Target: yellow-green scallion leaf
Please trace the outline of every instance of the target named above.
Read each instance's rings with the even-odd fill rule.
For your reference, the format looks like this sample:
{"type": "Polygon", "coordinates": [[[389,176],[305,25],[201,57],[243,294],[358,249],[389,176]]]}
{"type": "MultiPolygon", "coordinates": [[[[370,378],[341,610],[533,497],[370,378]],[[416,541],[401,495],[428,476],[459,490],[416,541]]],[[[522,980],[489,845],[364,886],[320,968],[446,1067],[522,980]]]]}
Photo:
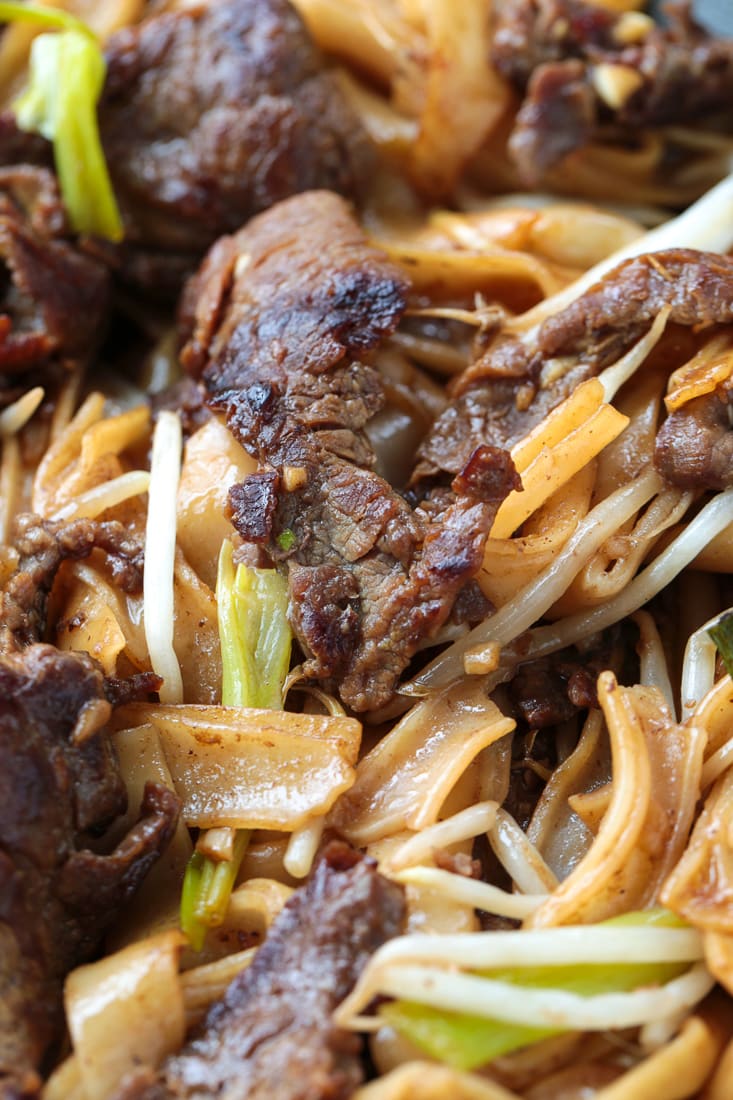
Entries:
{"type": "MultiPolygon", "coordinates": [[[[246,706],[267,709],[283,709],[283,685],[289,669],[292,635],[287,618],[287,586],[275,570],[256,569],[241,565],[234,569],[232,544],[227,540],[223,544],[219,559],[216,592],[223,668],[222,703],[227,706],[246,706]]],[[[222,923],[225,918],[231,893],[249,841],[249,830],[238,830],[234,839],[234,848],[231,860],[217,861],[195,852],[189,861],[184,878],[180,916],[181,927],[194,950],[201,951],[207,930],[222,923]]]]}
{"type": "Polygon", "coordinates": [[[73,228],[78,232],[98,235],[114,241],[122,240],[123,228],[102,148],[97,121],[96,107],[104,85],[106,65],[100,46],[91,30],[68,13],[33,5],[0,2],[0,21],[24,20],[57,29],[57,33],[41,34],[34,39],[31,49],[28,86],[13,104],[17,125],[24,130],[39,133],[53,143],[56,168],[63,197],[73,228]]]}
{"type": "Polygon", "coordinates": [[[289,669],[292,635],[287,616],[287,586],[283,578],[273,569],[258,569],[240,565],[234,569],[231,543],[225,541],[220,555],[216,590],[223,669],[222,699],[225,705],[247,706],[268,709],[283,709],[282,688],[289,669]]]}
{"type": "MultiPolygon", "coordinates": [[[[533,1028],[465,1013],[452,1012],[408,1001],[397,1000],[380,1006],[379,1013],[384,1021],[432,1057],[461,1070],[472,1070],[510,1052],[561,1032],[555,1029],[533,1028]]],[[[584,996],[613,992],[629,992],[647,985],[662,985],[685,972],[689,963],[592,964],[530,967],[478,972],[485,977],[515,985],[521,997],[521,988],[562,990],[584,996]]],[[[685,927],[684,922],[667,910],[655,909],[644,912],[629,913],[602,923],[606,925],[639,925],[667,927],[685,927]]]]}

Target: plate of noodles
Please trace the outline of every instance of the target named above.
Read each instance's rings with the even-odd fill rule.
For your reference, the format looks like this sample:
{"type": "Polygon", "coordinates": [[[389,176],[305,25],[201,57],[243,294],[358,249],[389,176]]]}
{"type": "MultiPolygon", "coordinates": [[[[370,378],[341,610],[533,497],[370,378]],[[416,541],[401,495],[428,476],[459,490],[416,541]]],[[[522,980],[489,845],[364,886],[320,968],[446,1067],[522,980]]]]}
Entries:
{"type": "Polygon", "coordinates": [[[598,0],[49,0],[0,8],[0,1100],[726,1100],[733,1095],[733,37],[727,5],[598,0]]]}

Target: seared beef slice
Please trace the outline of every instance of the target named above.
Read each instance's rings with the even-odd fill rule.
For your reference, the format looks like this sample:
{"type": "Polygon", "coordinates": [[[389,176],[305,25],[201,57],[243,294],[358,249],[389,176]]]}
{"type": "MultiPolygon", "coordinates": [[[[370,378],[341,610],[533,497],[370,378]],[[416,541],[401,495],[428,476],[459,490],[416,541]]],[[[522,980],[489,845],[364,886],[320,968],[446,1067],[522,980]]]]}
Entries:
{"type": "Polygon", "coordinates": [[[251,966],[234,979],[222,1000],[210,1010],[196,1037],[177,1055],[169,1058],[156,1077],[141,1073],[128,1080],[115,1100],[202,1100],[223,1096],[230,1100],[346,1100],[362,1080],[359,1037],[334,1027],[330,1014],[351,990],[371,955],[383,943],[401,932],[406,910],[401,887],[378,874],[373,861],[363,858],[340,842],[330,843],[307,885],[296,892],[271,927],[251,966]]]}
{"type": "MultiPolygon", "coordinates": [[[[62,653],[38,640],[44,633],[46,602],[54,576],[63,558],[83,556],[100,544],[125,562],[125,583],[134,583],[136,552],[116,524],[96,524],[86,520],[64,525],[22,517],[16,543],[20,565],[3,592],[0,631],[0,977],[0,1098],[34,1095],[40,1085],[39,1072],[63,1031],[62,984],[67,971],[94,955],[104,931],[173,835],[179,804],[173,793],[151,784],[146,790],[139,822],[111,853],[100,845],[100,833],[128,807],[111,740],[103,731],[114,700],[125,695],[119,683],[106,684],[99,666],[86,654],[62,653]]],[[[151,685],[143,678],[143,691],[151,685]]]]}
{"type": "Polygon", "coordinates": [[[355,197],[370,178],[371,148],[362,126],[288,0],[214,0],[181,11],[153,16],[114,35],[107,47],[108,73],[100,113],[100,128],[115,188],[124,215],[128,244],[149,248],[147,273],[143,261],[127,275],[150,280],[161,267],[160,254],[156,268],[155,250],[181,258],[177,273],[194,264],[220,234],[237,230],[249,217],[294,193],[322,186],[355,197]]]}
{"type": "MultiPolygon", "coordinates": [[[[546,319],[535,333],[526,337],[502,336],[454,383],[455,400],[438,418],[420,448],[415,481],[456,474],[476,447],[483,442],[509,449],[584,381],[625,353],[647,331],[661,310],[669,309],[669,323],[700,329],[733,322],[733,257],[687,249],[674,249],[627,259],[564,309],[546,319]],[[550,360],[565,360],[567,372],[554,376],[549,384],[542,385],[542,367],[550,360]]],[[[688,404],[669,416],[659,432],[654,462],[668,481],[682,486],[714,488],[733,483],[733,443],[725,396],[713,393],[688,404]]]]}
{"type": "Polygon", "coordinates": [[[406,304],[406,277],[367,242],[342,198],[322,191],[292,198],[253,220],[245,229],[216,243],[184,299],[184,325],[189,337],[182,356],[186,367],[203,378],[212,406],[226,411],[231,430],[263,468],[230,494],[235,525],[245,540],[262,544],[290,579],[290,619],[307,658],[306,674],[328,682],[354,710],[366,710],[387,702],[415,650],[445,623],[457,597],[480,564],[483,545],[497,506],[516,482],[509,458],[481,447],[453,495],[447,489],[440,509],[414,509],[371,469],[375,457],[362,428],[384,401],[380,374],[363,358],[395,329],[406,304]]]}
{"type": "Polygon", "coordinates": [[[0,169],[0,379],[0,397],[5,402],[15,396],[13,386],[20,386],[19,393],[36,381],[45,382],[52,372],[84,361],[95,351],[102,336],[107,317],[109,293],[107,272],[100,264],[78,252],[69,239],[65,215],[54,176],[42,168],[20,167],[0,169]]]}

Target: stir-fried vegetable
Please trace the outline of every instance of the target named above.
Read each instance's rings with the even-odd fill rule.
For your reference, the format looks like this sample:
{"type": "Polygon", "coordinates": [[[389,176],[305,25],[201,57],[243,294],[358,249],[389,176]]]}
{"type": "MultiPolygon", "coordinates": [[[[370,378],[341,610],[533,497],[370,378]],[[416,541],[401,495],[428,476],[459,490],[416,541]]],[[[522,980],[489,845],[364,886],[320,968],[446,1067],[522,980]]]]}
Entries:
{"type": "MultiPolygon", "coordinates": [[[[559,1033],[559,1029],[528,1027],[464,1013],[450,1012],[408,1001],[397,1000],[380,1007],[379,1013],[384,1021],[430,1055],[459,1069],[469,1070],[489,1062],[494,1058],[559,1033]]],[[[684,972],[689,964],[676,962],[620,963],[528,967],[480,972],[482,976],[526,988],[561,990],[587,996],[603,993],[632,991],[643,986],[664,984],[684,972]]],[[[685,924],[667,910],[656,909],[641,913],[631,913],[601,923],[607,925],[642,924],[647,926],[680,927],[685,924]]]]}
{"type": "Polygon", "coordinates": [[[718,650],[729,675],[733,676],[733,612],[722,616],[716,624],[708,629],[708,633],[718,650]]]}
{"type": "Polygon", "coordinates": [[[64,11],[19,3],[0,3],[0,21],[24,20],[57,29],[59,33],[41,34],[34,40],[31,51],[29,85],[12,106],[20,129],[39,133],[53,143],[56,168],[62,193],[72,226],[77,232],[95,234],[117,242],[123,238],[123,226],[112,188],[98,130],[96,107],[105,81],[106,63],[97,39],[86,25],[64,11]]]}
{"type": "Polygon", "coordinates": [[[232,857],[228,860],[216,861],[195,851],[187,866],[182,891],[180,915],[181,928],[188,937],[191,947],[197,951],[201,950],[207,930],[222,923],[226,914],[232,889],[240,866],[248,845],[250,834],[249,830],[238,830],[235,836],[232,857]]]}
{"type": "Polygon", "coordinates": [[[234,570],[231,542],[225,541],[220,555],[217,582],[217,601],[223,670],[222,702],[226,705],[257,707],[268,709],[283,709],[282,689],[289,667],[292,636],[287,617],[287,586],[283,578],[273,569],[258,569],[240,565],[234,570]]]}
{"type": "MultiPolygon", "coordinates": [[[[289,667],[292,636],[287,617],[287,585],[276,571],[234,565],[232,545],[225,539],[220,555],[216,589],[223,672],[222,701],[225,706],[243,706],[277,710],[283,707],[283,686],[289,667]]],[[[226,914],[230,895],[249,840],[249,830],[240,830],[235,834],[231,859],[217,861],[196,851],[187,865],[181,900],[181,927],[195,950],[201,949],[207,928],[221,924],[226,914]]]]}

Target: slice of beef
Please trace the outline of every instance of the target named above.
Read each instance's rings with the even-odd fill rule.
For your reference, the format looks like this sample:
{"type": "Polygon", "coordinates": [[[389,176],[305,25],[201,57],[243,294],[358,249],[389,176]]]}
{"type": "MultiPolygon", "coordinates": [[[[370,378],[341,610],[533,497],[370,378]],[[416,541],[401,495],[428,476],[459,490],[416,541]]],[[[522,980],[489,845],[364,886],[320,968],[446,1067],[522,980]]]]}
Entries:
{"type": "Polygon", "coordinates": [[[110,712],[102,672],[86,655],[59,652],[49,645],[35,644],[20,653],[0,656],[0,903],[0,1096],[5,1098],[38,1090],[40,1072],[63,1030],[62,985],[68,970],[93,956],[103,933],[172,837],[178,813],[178,800],[170,791],[151,785],[146,790],[139,822],[115,850],[103,854],[88,847],[96,835],[126,810],[126,795],[110,740],[101,730],[110,712]]]}
{"type": "Polygon", "coordinates": [[[726,392],[714,392],[694,399],[669,415],[658,433],[655,448],[655,465],[667,481],[684,489],[723,489],[733,485],[733,434],[731,418],[730,394],[726,392]]]}
{"type": "Polygon", "coordinates": [[[19,518],[15,546],[19,564],[4,588],[0,603],[0,946],[0,1098],[35,1095],[40,1086],[40,1072],[63,1030],[62,985],[68,970],[93,956],[104,932],[172,837],[178,814],[178,799],[170,792],[154,785],[147,787],[138,823],[112,852],[104,845],[103,832],[128,807],[113,745],[104,730],[114,704],[147,694],[158,686],[159,678],[142,674],[130,682],[106,681],[97,663],[86,654],[60,652],[41,641],[45,633],[47,601],[62,560],[87,556],[98,545],[119,565],[120,581],[130,586],[140,584],[140,550],[119,525],[82,520],[62,525],[27,515],[19,518]]]}
{"type": "Polygon", "coordinates": [[[51,380],[66,368],[87,360],[98,346],[106,323],[109,301],[108,274],[102,265],[82,254],[70,243],[64,210],[54,177],[44,169],[21,166],[0,169],[0,382],[6,401],[14,396],[14,388],[51,380]]]}
{"type": "Polygon", "coordinates": [[[245,541],[262,543],[289,578],[291,623],[307,656],[306,674],[328,682],[354,710],[368,710],[387,701],[417,647],[442,627],[467,580],[477,571],[486,535],[499,502],[515,484],[513,468],[504,454],[486,448],[477,454],[474,468],[437,514],[414,508],[371,469],[375,458],[363,427],[383,403],[383,381],[364,356],[396,327],[406,303],[405,276],[367,242],[344,201],[332,193],[312,192],[286,201],[255,219],[234,237],[218,241],[184,297],[183,318],[189,337],[182,356],[185,367],[202,377],[213,406],[225,410],[232,431],[263,468],[230,493],[234,523],[245,541]]]}
{"type": "Polygon", "coordinates": [[[321,186],[356,197],[370,178],[372,152],[364,130],[293,7],[285,0],[216,0],[179,11],[153,16],[114,35],[107,45],[108,75],[100,108],[100,129],[115,189],[124,214],[127,240],[121,261],[127,277],[160,292],[161,280],[180,285],[183,270],[190,270],[219,235],[238,229],[250,216],[297,192],[321,186]]]}
{"type": "Polygon", "coordinates": [[[0,595],[0,652],[11,652],[44,639],[48,601],[57,572],[63,560],[87,558],[96,546],[105,551],[113,580],[128,592],[140,591],[142,584],[142,548],[136,540],[130,538],[122,525],[114,521],[101,522],[84,519],[67,522],[53,522],[30,513],[21,515],[16,520],[13,545],[18,557],[18,565],[0,595]]]}
{"type": "MultiPolygon", "coordinates": [[[[733,322],[733,261],[731,257],[678,248],[626,260],[566,308],[546,319],[531,337],[500,336],[456,382],[454,403],[438,418],[422,444],[413,483],[418,485],[441,474],[456,475],[480,442],[509,449],[581,383],[620,356],[640,338],[663,308],[670,308],[669,322],[697,329],[733,322]],[[542,371],[550,361],[564,362],[564,372],[555,373],[550,383],[542,385],[542,371]]],[[[727,411],[714,405],[707,410],[705,423],[687,429],[685,447],[688,454],[672,454],[666,443],[691,414],[690,409],[668,420],[661,433],[657,456],[658,469],[672,482],[685,487],[704,484],[712,488],[727,484],[728,454],[733,452],[728,436],[727,411]],[[714,450],[713,464],[696,459],[701,447],[714,450]],[[709,479],[688,472],[695,463],[709,472],[709,479]]]]}
{"type": "Polygon", "coordinates": [[[643,127],[688,124],[714,116],[716,127],[733,131],[733,40],[711,36],[691,19],[689,2],[670,8],[667,26],[650,25],[646,32],[626,37],[624,15],[583,0],[501,0],[496,12],[492,50],[493,63],[524,97],[509,144],[524,181],[535,185],[567,153],[586,144],[605,127],[615,141],[633,141],[637,131],[643,127]],[[600,65],[620,66],[639,84],[618,102],[600,96],[594,76],[600,65]]]}
{"type": "Polygon", "coordinates": [[[402,888],[378,874],[374,861],[362,857],[339,841],[329,844],[307,885],[295,892],[275,921],[250,967],[233,980],[223,999],[211,1008],[196,1037],[178,1055],[168,1058],[157,1076],[138,1075],[124,1085],[115,1100],[161,1100],[174,1097],[200,1100],[223,1096],[245,1100],[347,1100],[363,1079],[359,1037],[334,1027],[330,1014],[352,989],[373,951],[400,932],[406,915],[402,888]]]}

